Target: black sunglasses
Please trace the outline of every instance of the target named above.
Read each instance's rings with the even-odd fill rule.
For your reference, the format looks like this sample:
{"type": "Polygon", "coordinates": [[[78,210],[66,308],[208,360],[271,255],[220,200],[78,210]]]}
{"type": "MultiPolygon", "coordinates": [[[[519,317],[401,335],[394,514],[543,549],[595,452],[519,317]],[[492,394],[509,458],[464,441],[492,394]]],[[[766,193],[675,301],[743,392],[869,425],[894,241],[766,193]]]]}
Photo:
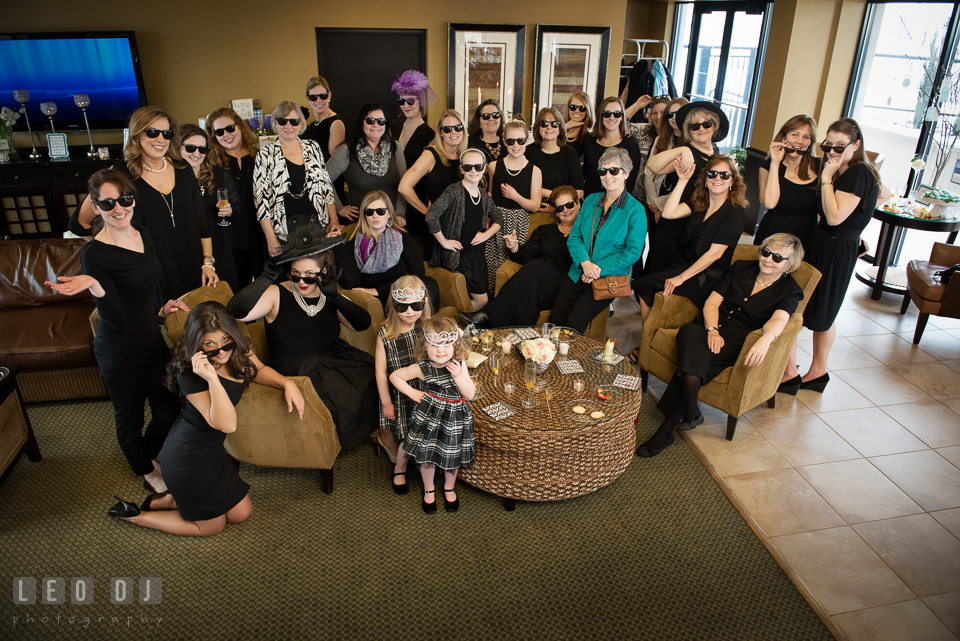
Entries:
{"type": "Polygon", "coordinates": [[[316,284],[320,279],[321,281],[322,276],[309,276],[295,275],[291,273],[289,276],[290,280],[295,283],[302,282],[307,285],[311,285],[316,284]]]}
{"type": "Polygon", "coordinates": [[[375,214],[381,216],[387,215],[388,209],[384,207],[379,208],[366,208],[363,210],[365,217],[371,217],[375,214]]]}
{"type": "Polygon", "coordinates": [[[162,135],[165,140],[169,140],[173,139],[175,132],[170,129],[166,129],[162,130],[155,128],[146,128],[142,131],[147,137],[151,139],[155,139],[159,136],[162,135]]]}
{"type": "Polygon", "coordinates": [[[785,154],[792,154],[801,155],[806,153],[806,150],[802,149],[798,149],[786,147],[782,147],[785,154]]]}
{"type": "Polygon", "coordinates": [[[118,203],[121,207],[129,207],[133,205],[135,197],[131,195],[124,195],[115,199],[111,198],[100,200],[93,200],[102,211],[112,211],[118,203]]]}
{"type": "Polygon", "coordinates": [[[690,131],[698,131],[701,127],[706,130],[713,128],[714,124],[713,120],[710,120],[699,123],[690,123],[688,126],[690,131]]]}
{"type": "Polygon", "coordinates": [[[376,125],[385,126],[388,122],[386,118],[365,117],[364,122],[368,125],[376,125]]]}
{"type": "Polygon", "coordinates": [[[454,131],[462,132],[464,127],[461,123],[457,125],[453,125],[443,126],[440,128],[442,132],[448,134],[454,131]]]}
{"type": "Polygon", "coordinates": [[[393,304],[394,307],[398,313],[402,313],[406,312],[408,308],[418,312],[423,310],[425,306],[425,301],[420,301],[412,303],[400,303],[395,301],[393,304]]]}
{"type": "Polygon", "coordinates": [[[560,123],[556,121],[551,121],[543,120],[539,122],[541,128],[551,127],[556,129],[560,127],[560,123]]]}
{"type": "Polygon", "coordinates": [[[577,111],[585,113],[587,111],[587,107],[584,105],[575,105],[571,104],[567,107],[572,111],[577,111]]]}
{"type": "Polygon", "coordinates": [[[285,126],[289,123],[291,125],[295,126],[299,126],[301,122],[301,118],[276,118],[275,121],[281,126],[285,126]]]}
{"type": "Polygon", "coordinates": [[[778,264],[788,259],[788,258],[774,252],[765,247],[760,250],[761,256],[765,257],[772,257],[773,261],[778,264]]]}
{"type": "Polygon", "coordinates": [[[830,153],[831,150],[838,154],[842,154],[847,147],[851,145],[855,144],[855,142],[842,145],[830,145],[825,142],[820,144],[821,150],[825,153],[830,153]]]}
{"type": "Polygon", "coordinates": [[[708,170],[704,173],[706,173],[707,178],[713,179],[719,177],[723,180],[727,180],[732,177],[732,173],[727,171],[708,170]]]}
{"type": "Polygon", "coordinates": [[[217,137],[223,136],[225,132],[228,133],[234,133],[236,129],[236,124],[230,125],[223,128],[214,129],[214,132],[217,137]]]}
{"type": "Polygon", "coordinates": [[[619,175],[624,170],[619,167],[612,167],[608,168],[598,168],[597,172],[600,177],[607,175],[608,171],[611,175],[615,176],[619,175]]]}
{"type": "Polygon", "coordinates": [[[603,118],[611,118],[611,117],[619,119],[623,117],[623,111],[618,110],[614,111],[605,110],[601,114],[603,118]]]}
{"type": "Polygon", "coordinates": [[[193,153],[198,150],[201,154],[207,154],[209,150],[208,146],[205,145],[201,146],[189,144],[184,144],[183,146],[184,150],[188,153],[193,153]]]}
{"type": "Polygon", "coordinates": [[[461,164],[461,167],[464,173],[472,171],[483,171],[485,164],[481,163],[479,164],[461,164]]]}
{"type": "Polygon", "coordinates": [[[507,146],[520,145],[525,144],[527,139],[524,137],[522,138],[506,138],[504,141],[507,146]]]}
{"type": "Polygon", "coordinates": [[[491,113],[486,113],[480,114],[480,118],[484,120],[488,120],[492,119],[497,120],[501,117],[501,112],[493,112],[491,113]]]}
{"type": "Polygon", "coordinates": [[[417,102],[417,98],[397,98],[397,104],[401,106],[405,104],[413,106],[417,102]]]}
{"type": "Polygon", "coordinates": [[[678,111],[679,110],[675,110],[673,111],[669,111],[665,114],[667,119],[671,119],[675,117],[678,111]]]}
{"type": "Polygon", "coordinates": [[[211,358],[219,356],[221,352],[232,352],[236,346],[236,342],[231,342],[211,350],[201,350],[202,352],[207,358],[211,358]]]}
{"type": "Polygon", "coordinates": [[[555,210],[557,213],[561,212],[566,209],[573,210],[576,205],[576,201],[570,201],[560,205],[555,205],[555,210]]]}
{"type": "Polygon", "coordinates": [[[329,98],[329,93],[325,92],[324,93],[312,94],[308,93],[306,96],[309,101],[313,102],[319,100],[325,100],[329,98]]]}

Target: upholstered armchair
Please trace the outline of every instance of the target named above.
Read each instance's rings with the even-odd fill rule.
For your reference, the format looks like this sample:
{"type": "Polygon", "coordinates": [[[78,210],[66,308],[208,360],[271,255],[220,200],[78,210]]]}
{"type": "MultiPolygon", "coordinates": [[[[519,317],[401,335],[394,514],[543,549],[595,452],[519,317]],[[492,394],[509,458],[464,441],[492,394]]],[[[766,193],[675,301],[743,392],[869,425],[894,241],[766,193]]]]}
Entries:
{"type": "Polygon", "coordinates": [[[935,277],[936,272],[946,270],[960,262],[960,247],[939,243],[934,243],[929,261],[913,260],[909,262],[906,270],[908,283],[901,308],[901,315],[906,312],[911,300],[916,304],[919,315],[912,344],[919,344],[924,330],[930,315],[952,318],[960,318],[960,276],[954,275],[946,286],[935,277]]]}
{"type": "MultiPolygon", "coordinates": [[[[790,353],[802,326],[802,313],[821,276],[819,271],[804,261],[800,268],[792,274],[804,292],[804,297],[779,338],[771,346],[763,362],[759,366],[749,367],[743,364],[743,359],[761,334],[761,330],[754,331],[747,337],[736,365],[727,368],[700,390],[699,400],[728,414],[726,439],[733,440],[739,417],[766,400],[770,408],[775,407],[775,395],[790,353]]],[[[665,381],[670,381],[676,372],[677,362],[676,336],[680,327],[695,320],[700,310],[686,298],[678,295],[665,296],[657,292],[650,314],[643,325],[639,358],[642,386],[646,391],[648,372],[665,381]]],[[[738,244],[732,260],[758,260],[758,246],[738,244]]]]}

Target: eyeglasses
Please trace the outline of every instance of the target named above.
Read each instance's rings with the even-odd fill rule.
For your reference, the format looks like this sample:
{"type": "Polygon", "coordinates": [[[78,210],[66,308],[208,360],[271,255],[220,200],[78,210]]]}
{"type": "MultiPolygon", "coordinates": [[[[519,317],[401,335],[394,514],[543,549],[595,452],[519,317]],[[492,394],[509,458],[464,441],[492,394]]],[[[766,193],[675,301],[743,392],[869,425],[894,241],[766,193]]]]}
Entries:
{"type": "Polygon", "coordinates": [[[393,305],[398,313],[402,313],[406,312],[408,308],[418,312],[423,310],[425,306],[425,301],[420,301],[412,303],[404,303],[394,302],[393,305]]]}
{"type": "Polygon", "coordinates": [[[821,150],[825,153],[830,153],[831,150],[838,154],[842,154],[847,147],[856,143],[848,143],[844,145],[830,145],[825,142],[820,144],[821,150]]]}
{"type": "Polygon", "coordinates": [[[506,138],[504,142],[507,146],[520,145],[525,144],[527,139],[524,137],[522,138],[506,138]]]}
{"type": "Polygon", "coordinates": [[[676,114],[677,114],[678,110],[673,110],[675,111],[669,111],[665,114],[667,119],[671,119],[675,118],[676,114]]]}
{"type": "Polygon", "coordinates": [[[587,111],[587,106],[583,105],[575,105],[571,104],[567,106],[569,110],[574,112],[578,111],[584,113],[587,111]]]}
{"type": "Polygon", "coordinates": [[[288,123],[293,126],[299,126],[301,122],[301,118],[276,118],[275,121],[281,126],[286,126],[288,123]]]}
{"type": "Polygon", "coordinates": [[[557,130],[560,126],[560,123],[557,121],[551,121],[543,120],[538,124],[543,128],[551,127],[557,130]]]}
{"type": "Polygon", "coordinates": [[[607,175],[608,171],[611,175],[616,176],[620,174],[624,170],[619,167],[614,167],[606,168],[602,167],[597,169],[598,175],[602,177],[607,175]]]}
{"type": "Polygon", "coordinates": [[[204,355],[208,358],[210,358],[219,356],[221,352],[232,352],[236,346],[236,342],[231,342],[211,350],[201,350],[204,355]]]}
{"type": "Polygon", "coordinates": [[[308,276],[300,275],[299,273],[295,274],[291,272],[289,276],[290,280],[295,283],[302,282],[307,285],[311,285],[315,284],[320,280],[320,276],[316,275],[312,276],[308,276]]]}
{"type": "Polygon", "coordinates": [[[306,96],[309,101],[313,102],[319,100],[325,100],[329,98],[329,93],[327,92],[316,94],[312,94],[308,93],[306,96]]]}
{"type": "Polygon", "coordinates": [[[184,144],[183,146],[184,150],[188,153],[193,153],[197,151],[202,154],[207,154],[209,150],[208,146],[205,145],[201,146],[189,144],[184,144]]]}
{"type": "Polygon", "coordinates": [[[165,140],[172,140],[175,134],[174,130],[168,129],[160,130],[156,128],[145,128],[143,132],[147,137],[151,139],[155,139],[159,136],[162,135],[165,140]]]}
{"type": "Polygon", "coordinates": [[[701,127],[705,130],[712,129],[715,123],[711,120],[710,120],[699,123],[690,123],[688,126],[690,131],[698,131],[701,127]]]}
{"type": "Polygon", "coordinates": [[[118,203],[122,207],[131,207],[134,203],[135,197],[131,195],[124,195],[115,199],[111,198],[100,200],[94,200],[93,202],[104,212],[113,210],[118,203]]]}
{"type": "Polygon", "coordinates": [[[501,112],[493,112],[491,113],[486,113],[480,114],[480,118],[484,120],[488,120],[492,119],[497,120],[501,117],[501,112]]]}
{"type": "Polygon", "coordinates": [[[555,205],[555,212],[559,213],[566,209],[573,210],[576,205],[576,201],[570,201],[559,205],[555,205]]]}
{"type": "Polygon", "coordinates": [[[384,207],[380,208],[366,208],[363,210],[366,217],[371,217],[374,215],[382,216],[387,215],[388,209],[384,207]]]}
{"type": "Polygon", "coordinates": [[[623,111],[617,110],[619,111],[612,111],[606,110],[601,113],[603,118],[615,118],[620,119],[623,115],[623,111]]]}
{"type": "Polygon", "coordinates": [[[465,173],[473,171],[483,171],[485,165],[482,163],[478,164],[461,164],[461,167],[464,172],[465,173]]]}
{"type": "Polygon", "coordinates": [[[403,97],[397,99],[397,104],[401,106],[405,104],[412,106],[417,102],[418,98],[401,98],[403,97]]]}
{"type": "Polygon", "coordinates": [[[760,255],[766,258],[771,257],[774,262],[778,264],[788,259],[789,258],[773,252],[765,247],[760,250],[760,255]]]}
{"type": "Polygon", "coordinates": [[[214,129],[214,132],[217,137],[223,136],[225,132],[228,133],[234,133],[236,129],[236,124],[230,125],[223,128],[214,129]]]}
{"type": "Polygon", "coordinates": [[[706,174],[707,178],[713,179],[719,177],[723,180],[727,180],[732,177],[732,173],[727,171],[706,170],[706,174]]]}
{"type": "Polygon", "coordinates": [[[785,154],[792,154],[801,155],[807,152],[803,149],[798,149],[786,147],[782,147],[785,154]]]}
{"type": "Polygon", "coordinates": [[[378,125],[383,126],[387,124],[387,118],[381,118],[365,117],[364,122],[368,125],[378,125]]]}
{"type": "Polygon", "coordinates": [[[464,128],[462,124],[456,125],[449,125],[440,127],[442,133],[448,134],[454,131],[458,132],[462,132],[464,128]]]}

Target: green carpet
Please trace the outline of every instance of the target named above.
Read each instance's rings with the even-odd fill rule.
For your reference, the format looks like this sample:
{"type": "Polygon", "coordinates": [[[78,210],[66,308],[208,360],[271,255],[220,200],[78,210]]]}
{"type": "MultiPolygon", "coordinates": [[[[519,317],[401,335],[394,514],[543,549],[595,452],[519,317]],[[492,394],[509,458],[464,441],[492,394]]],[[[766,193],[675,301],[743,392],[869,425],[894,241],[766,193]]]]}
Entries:
{"type": "MultiPolygon", "coordinates": [[[[106,516],[114,494],[139,502],[147,495],[130,473],[116,443],[111,406],[105,401],[35,404],[28,409],[45,459],[35,464],[23,457],[0,490],[0,569],[8,586],[18,577],[65,577],[68,591],[71,577],[94,577],[94,604],[44,605],[17,606],[4,598],[2,639],[56,638],[61,639],[409,639],[831,639],[828,631],[682,440],[654,459],[635,459],[620,479],[596,493],[559,503],[519,503],[515,512],[506,512],[497,498],[459,483],[461,512],[424,516],[419,507],[421,483],[411,475],[411,494],[398,497],[388,488],[391,465],[366,446],[341,454],[335,467],[335,493],[323,496],[315,471],[241,467],[241,474],[252,486],[253,518],[212,538],[183,538],[141,528],[106,516]],[[162,605],[110,605],[109,577],[161,577],[162,605]]],[[[638,426],[638,443],[646,439],[662,418],[651,402],[646,402],[638,426]]]]}

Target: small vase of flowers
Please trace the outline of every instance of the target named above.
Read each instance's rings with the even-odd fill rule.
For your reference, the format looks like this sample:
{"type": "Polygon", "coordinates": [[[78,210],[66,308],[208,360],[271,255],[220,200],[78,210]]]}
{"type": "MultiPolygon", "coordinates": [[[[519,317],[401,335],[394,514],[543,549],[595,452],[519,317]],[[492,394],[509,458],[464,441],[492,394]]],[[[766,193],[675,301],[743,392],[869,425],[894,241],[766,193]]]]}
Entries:
{"type": "Polygon", "coordinates": [[[537,364],[541,372],[546,370],[549,365],[554,359],[557,353],[557,349],[553,342],[547,338],[541,337],[534,339],[526,340],[520,344],[521,353],[525,359],[529,359],[537,364]]]}

